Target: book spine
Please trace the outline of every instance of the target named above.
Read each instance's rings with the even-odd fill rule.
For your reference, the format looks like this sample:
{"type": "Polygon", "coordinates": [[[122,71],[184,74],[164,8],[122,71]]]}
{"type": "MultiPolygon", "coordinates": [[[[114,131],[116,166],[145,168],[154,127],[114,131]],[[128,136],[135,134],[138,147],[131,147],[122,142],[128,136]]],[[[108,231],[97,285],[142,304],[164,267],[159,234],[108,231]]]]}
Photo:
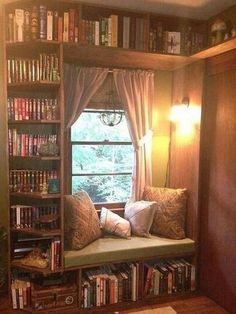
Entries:
{"type": "Polygon", "coordinates": [[[39,38],[42,39],[47,39],[47,10],[45,5],[40,5],[39,8],[39,38]]]}
{"type": "Polygon", "coordinates": [[[23,42],[24,38],[23,39],[23,34],[24,18],[24,10],[22,9],[15,9],[15,16],[16,32],[16,41],[23,42]]]}
{"type": "Polygon", "coordinates": [[[53,11],[53,39],[54,41],[58,41],[58,20],[59,16],[58,15],[58,11],[53,11]]]}
{"type": "Polygon", "coordinates": [[[63,42],[68,42],[69,40],[69,12],[64,12],[63,19],[63,42]]]}
{"type": "Polygon", "coordinates": [[[47,40],[53,40],[53,11],[49,10],[47,12],[47,40]]]}
{"type": "Polygon", "coordinates": [[[69,42],[74,42],[75,40],[75,9],[69,9],[69,42]]]}

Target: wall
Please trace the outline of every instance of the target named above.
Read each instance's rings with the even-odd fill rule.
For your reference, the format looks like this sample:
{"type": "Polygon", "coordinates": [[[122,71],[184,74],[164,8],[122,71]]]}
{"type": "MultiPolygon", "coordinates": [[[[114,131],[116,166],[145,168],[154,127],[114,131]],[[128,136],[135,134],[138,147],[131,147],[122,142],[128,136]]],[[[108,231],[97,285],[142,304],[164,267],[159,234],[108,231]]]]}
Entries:
{"type": "Polygon", "coordinates": [[[208,74],[207,81],[206,100],[204,104],[204,113],[202,137],[201,160],[201,253],[200,282],[202,291],[209,296],[231,313],[236,313],[236,205],[236,119],[236,90],[235,86],[236,78],[236,50],[213,58],[208,61],[208,74]]]}
{"type": "MultiPolygon", "coordinates": [[[[172,122],[171,133],[170,167],[170,187],[179,188],[187,188],[189,196],[188,201],[188,219],[187,234],[192,238],[197,239],[198,233],[197,227],[198,211],[198,192],[199,170],[199,157],[200,135],[200,122],[195,125],[194,124],[192,129],[185,133],[181,132],[178,124],[172,122]]],[[[174,104],[182,101],[183,97],[188,96],[190,100],[189,109],[196,108],[201,111],[201,108],[203,95],[204,75],[204,70],[205,68],[203,60],[188,66],[174,72],[173,79],[173,84],[172,103],[174,104]]]]}
{"type": "Polygon", "coordinates": [[[170,122],[169,118],[171,102],[172,84],[172,72],[162,71],[155,71],[155,92],[154,96],[155,98],[153,114],[153,147],[152,162],[153,172],[152,170],[153,178],[153,185],[161,187],[165,186],[167,168],[168,166],[168,157],[170,130],[170,122]]]}

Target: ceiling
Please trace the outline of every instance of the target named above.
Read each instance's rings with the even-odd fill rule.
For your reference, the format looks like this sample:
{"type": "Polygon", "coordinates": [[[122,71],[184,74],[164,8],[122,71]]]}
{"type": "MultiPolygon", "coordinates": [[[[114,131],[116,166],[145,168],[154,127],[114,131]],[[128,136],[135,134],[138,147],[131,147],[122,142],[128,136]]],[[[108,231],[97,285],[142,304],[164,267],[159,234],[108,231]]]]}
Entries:
{"type": "Polygon", "coordinates": [[[144,11],[158,13],[168,15],[172,15],[198,19],[207,19],[221,12],[225,9],[233,5],[236,5],[236,0],[82,0],[82,2],[87,3],[101,4],[102,5],[125,8],[133,10],[144,11]]]}

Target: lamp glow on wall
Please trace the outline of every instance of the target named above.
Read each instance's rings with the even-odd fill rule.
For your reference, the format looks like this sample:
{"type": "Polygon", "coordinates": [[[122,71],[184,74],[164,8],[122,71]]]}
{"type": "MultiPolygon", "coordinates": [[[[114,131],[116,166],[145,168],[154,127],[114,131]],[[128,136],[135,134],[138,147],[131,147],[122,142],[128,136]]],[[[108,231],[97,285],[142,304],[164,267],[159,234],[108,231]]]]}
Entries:
{"type": "Polygon", "coordinates": [[[179,133],[186,136],[192,134],[195,125],[200,123],[201,112],[199,106],[190,105],[188,97],[184,97],[181,103],[177,105],[173,105],[171,109],[171,111],[170,120],[175,123],[178,128],[179,133]]]}

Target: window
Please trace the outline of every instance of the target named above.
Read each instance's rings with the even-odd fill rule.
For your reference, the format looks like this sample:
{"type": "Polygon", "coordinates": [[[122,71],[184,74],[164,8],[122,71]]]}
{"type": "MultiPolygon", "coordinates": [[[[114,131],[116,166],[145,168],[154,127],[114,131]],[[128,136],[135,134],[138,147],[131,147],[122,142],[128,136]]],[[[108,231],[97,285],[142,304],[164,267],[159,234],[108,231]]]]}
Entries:
{"type": "Polygon", "coordinates": [[[117,125],[112,127],[104,125],[99,118],[101,111],[87,110],[82,113],[78,119],[73,125],[71,129],[72,175],[72,194],[82,189],[87,191],[94,203],[103,203],[126,202],[130,195],[131,191],[131,183],[133,163],[134,153],[125,117],[123,114],[122,121],[117,125]]]}

